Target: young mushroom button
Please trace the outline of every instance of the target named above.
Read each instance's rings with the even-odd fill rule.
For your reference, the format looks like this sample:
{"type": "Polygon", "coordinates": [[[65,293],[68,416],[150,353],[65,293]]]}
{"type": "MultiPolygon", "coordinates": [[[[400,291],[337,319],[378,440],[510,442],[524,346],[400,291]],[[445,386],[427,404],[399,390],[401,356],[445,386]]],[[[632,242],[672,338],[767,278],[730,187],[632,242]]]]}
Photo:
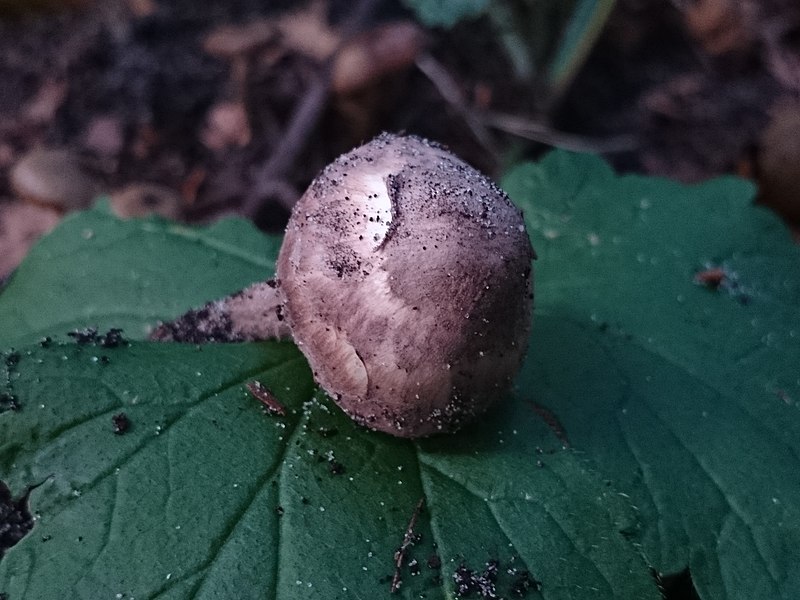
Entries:
{"type": "Polygon", "coordinates": [[[277,292],[294,339],[307,358],[317,380],[347,414],[366,427],[402,437],[416,437],[457,430],[503,396],[523,359],[530,326],[534,254],[520,212],[494,183],[440,146],[421,138],[385,134],[337,159],[319,175],[296,205],[289,222],[277,264],[277,292]]]}

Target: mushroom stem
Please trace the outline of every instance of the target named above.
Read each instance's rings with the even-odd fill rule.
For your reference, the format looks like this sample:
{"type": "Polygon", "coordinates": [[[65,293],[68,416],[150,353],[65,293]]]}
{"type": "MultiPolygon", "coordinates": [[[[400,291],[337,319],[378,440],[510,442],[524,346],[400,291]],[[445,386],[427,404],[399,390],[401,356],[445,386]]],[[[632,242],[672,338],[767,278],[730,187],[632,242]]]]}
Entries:
{"type": "Polygon", "coordinates": [[[259,282],[229,296],[210,302],[199,308],[190,310],[172,321],[162,322],[151,332],[149,339],[155,341],[167,341],[193,343],[258,341],[270,339],[291,339],[291,333],[287,323],[283,317],[283,304],[278,293],[276,282],[271,279],[264,282],[259,282]]]}

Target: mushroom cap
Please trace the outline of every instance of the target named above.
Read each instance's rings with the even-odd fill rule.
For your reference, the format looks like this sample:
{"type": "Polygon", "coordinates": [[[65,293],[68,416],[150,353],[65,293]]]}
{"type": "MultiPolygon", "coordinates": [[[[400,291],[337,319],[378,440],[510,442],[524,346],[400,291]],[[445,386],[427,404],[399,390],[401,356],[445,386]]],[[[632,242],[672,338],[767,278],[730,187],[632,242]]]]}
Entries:
{"type": "Polygon", "coordinates": [[[440,146],[418,137],[384,134],[337,159],[319,175],[293,209],[278,261],[277,274],[288,320],[296,342],[309,361],[316,379],[348,415],[367,427],[401,437],[418,437],[457,430],[503,396],[520,366],[526,347],[531,320],[533,251],[520,212],[494,183],[440,146]]]}

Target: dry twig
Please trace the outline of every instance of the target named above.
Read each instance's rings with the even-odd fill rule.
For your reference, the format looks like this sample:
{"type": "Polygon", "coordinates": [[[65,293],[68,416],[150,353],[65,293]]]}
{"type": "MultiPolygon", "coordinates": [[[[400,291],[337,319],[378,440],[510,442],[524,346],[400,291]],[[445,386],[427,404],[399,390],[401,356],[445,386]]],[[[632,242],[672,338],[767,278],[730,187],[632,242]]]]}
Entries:
{"type": "Polygon", "coordinates": [[[493,137],[476,111],[471,108],[464,97],[457,83],[444,66],[428,53],[424,53],[416,59],[416,66],[431,82],[445,101],[458,113],[470,129],[477,140],[487,151],[491,153],[496,162],[499,162],[500,153],[493,137]]]}
{"type": "Polygon", "coordinates": [[[414,535],[414,528],[424,505],[424,496],[418,502],[412,515],[407,528],[401,545],[394,555],[395,561],[395,569],[391,584],[390,592],[395,593],[399,590],[401,583],[401,577],[400,572],[404,562],[407,549],[412,544],[414,535]]]}
{"type": "Polygon", "coordinates": [[[422,73],[430,80],[444,100],[458,113],[484,148],[492,154],[498,163],[501,154],[489,128],[495,129],[531,141],[575,151],[601,153],[613,153],[632,150],[636,147],[636,139],[631,136],[616,136],[605,139],[593,139],[557,131],[539,122],[519,116],[495,112],[483,113],[468,104],[457,83],[442,64],[429,54],[422,54],[415,63],[422,73]]]}
{"type": "Polygon", "coordinates": [[[359,0],[342,28],[341,41],[336,50],[324,63],[316,77],[309,86],[295,110],[283,135],[267,161],[254,175],[252,188],[244,203],[243,212],[250,217],[255,216],[261,208],[264,197],[270,195],[276,190],[285,190],[288,184],[285,180],[289,170],[305,147],[325,108],[331,91],[331,76],[333,64],[341,50],[363,27],[382,0],[359,0]]]}
{"type": "Polygon", "coordinates": [[[634,150],[637,146],[637,142],[634,136],[620,135],[607,138],[597,139],[561,132],[553,129],[539,122],[515,115],[493,112],[485,115],[484,120],[488,126],[522,138],[540,143],[578,152],[589,152],[607,154],[634,150]]]}

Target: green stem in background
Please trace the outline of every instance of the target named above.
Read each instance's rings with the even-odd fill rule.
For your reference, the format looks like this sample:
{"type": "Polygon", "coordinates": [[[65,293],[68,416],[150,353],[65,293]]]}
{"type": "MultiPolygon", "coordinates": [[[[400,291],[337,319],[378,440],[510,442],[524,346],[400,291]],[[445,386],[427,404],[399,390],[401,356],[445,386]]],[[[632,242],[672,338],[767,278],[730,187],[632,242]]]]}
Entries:
{"type": "Polygon", "coordinates": [[[614,0],[578,0],[566,1],[544,0],[493,0],[486,13],[492,24],[517,77],[521,80],[538,84],[542,89],[537,95],[537,102],[543,106],[551,105],[560,97],[585,61],[600,33],[614,5],[614,0]]]}
{"type": "Polygon", "coordinates": [[[551,100],[558,98],[569,85],[586,59],[591,49],[599,36],[608,17],[615,4],[615,0],[578,0],[573,9],[572,14],[564,30],[557,50],[549,66],[547,79],[551,90],[551,100]]]}
{"type": "Polygon", "coordinates": [[[536,54],[532,51],[531,42],[525,34],[524,29],[520,28],[518,21],[518,15],[515,15],[512,6],[506,2],[502,0],[493,2],[487,13],[496,31],[504,49],[517,77],[523,80],[533,80],[537,73],[537,65],[536,54]]]}

